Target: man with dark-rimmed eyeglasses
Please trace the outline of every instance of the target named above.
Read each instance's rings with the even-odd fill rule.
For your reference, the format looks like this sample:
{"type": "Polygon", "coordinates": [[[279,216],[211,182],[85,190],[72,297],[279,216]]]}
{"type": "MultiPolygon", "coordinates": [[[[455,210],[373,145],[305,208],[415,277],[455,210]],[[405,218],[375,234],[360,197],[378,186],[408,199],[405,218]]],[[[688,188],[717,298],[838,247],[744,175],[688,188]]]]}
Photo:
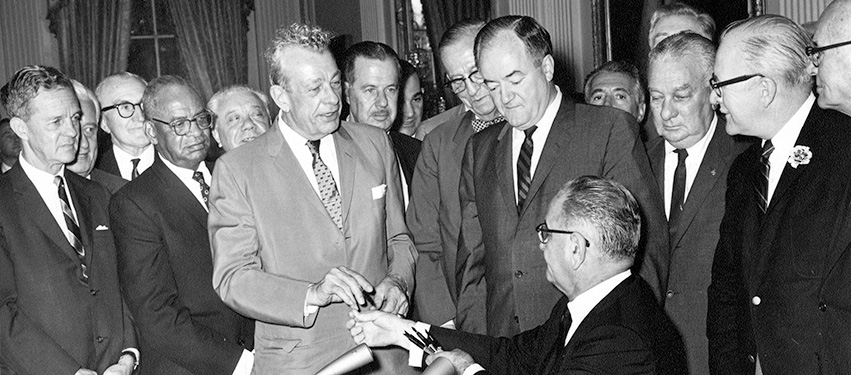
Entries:
{"type": "Polygon", "coordinates": [[[837,110],[851,117],[851,20],[851,0],[834,0],[825,10],[819,18],[814,39],[816,46],[806,50],[813,64],[813,72],[817,77],[818,105],[823,108],[837,110]]]}
{"type": "Polygon", "coordinates": [[[127,71],[108,76],[99,83],[95,91],[101,106],[100,128],[111,136],[111,147],[100,154],[96,164],[96,168],[120,177],[126,180],[132,180],[152,165],[155,158],[155,152],[144,132],[144,115],[141,109],[141,99],[147,83],[140,77],[127,71]]]}

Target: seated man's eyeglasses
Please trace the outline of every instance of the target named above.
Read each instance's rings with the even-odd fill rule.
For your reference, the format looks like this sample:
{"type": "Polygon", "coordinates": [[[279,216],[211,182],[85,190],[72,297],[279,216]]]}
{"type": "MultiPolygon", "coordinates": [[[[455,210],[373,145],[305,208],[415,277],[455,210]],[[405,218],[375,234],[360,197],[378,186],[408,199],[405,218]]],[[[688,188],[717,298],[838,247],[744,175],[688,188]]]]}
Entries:
{"type": "Polygon", "coordinates": [[[169,126],[172,128],[176,135],[181,136],[188,134],[190,130],[192,122],[196,123],[199,128],[203,130],[204,129],[211,128],[213,124],[213,116],[211,112],[205,110],[196,115],[194,118],[180,118],[174,119],[168,122],[154,118],[149,119],[169,126]]]}
{"type": "Polygon", "coordinates": [[[755,77],[765,77],[764,75],[756,73],[758,74],[743,75],[727,80],[719,82],[717,77],[713,74],[709,82],[711,87],[719,98],[722,97],[723,93],[721,89],[722,87],[746,81],[755,77]]]}
{"type": "Polygon", "coordinates": [[[449,87],[454,93],[459,94],[466,90],[466,81],[468,80],[472,83],[477,87],[483,83],[484,79],[477,69],[465,77],[461,77],[455,78],[450,80],[444,84],[445,87],[449,87]]]}
{"type": "Polygon", "coordinates": [[[546,223],[541,223],[535,228],[539,238],[539,241],[543,244],[547,244],[551,237],[550,233],[572,234],[575,233],[582,235],[585,240],[586,247],[590,247],[590,243],[585,236],[578,232],[574,231],[568,231],[552,229],[549,229],[546,223]]]}
{"type": "Polygon", "coordinates": [[[135,112],[136,107],[139,107],[141,110],[141,103],[120,102],[120,103],[102,108],[100,112],[105,112],[109,110],[116,109],[120,117],[125,118],[129,118],[133,116],[135,112]]]}
{"type": "Polygon", "coordinates": [[[805,51],[807,55],[815,67],[819,66],[821,60],[822,54],[824,51],[851,44],[851,41],[842,42],[820,47],[816,46],[808,46],[805,51]]]}

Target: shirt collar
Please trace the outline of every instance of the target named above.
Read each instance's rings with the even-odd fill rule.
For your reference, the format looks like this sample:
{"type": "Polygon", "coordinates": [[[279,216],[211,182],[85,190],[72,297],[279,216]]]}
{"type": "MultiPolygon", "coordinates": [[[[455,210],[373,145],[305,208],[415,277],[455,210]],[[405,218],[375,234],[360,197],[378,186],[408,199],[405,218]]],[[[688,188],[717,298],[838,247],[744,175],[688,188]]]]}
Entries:
{"type": "Polygon", "coordinates": [[[137,158],[141,160],[149,160],[149,155],[152,161],[154,151],[153,144],[149,144],[142,152],[139,156],[133,156],[128,153],[114,144],[112,145],[113,151],[116,161],[120,165],[130,163],[132,159],[137,158]]]}
{"type": "Polygon", "coordinates": [[[781,152],[785,154],[787,150],[791,150],[794,146],[795,143],[815,101],[815,96],[811,93],[801,106],[795,113],[771,139],[772,144],[775,148],[775,152],[781,152]]]}
{"type": "MultiPolygon", "coordinates": [[[[699,154],[703,154],[708,146],[710,140],[714,134],[717,124],[718,117],[717,114],[714,114],[709,128],[704,136],[696,143],[692,146],[686,149],[689,156],[698,154],[697,150],[700,150],[699,154]]],[[[666,140],[664,141],[666,153],[672,153],[677,149],[666,140]]]]}
{"type": "Polygon", "coordinates": [[[587,290],[568,302],[568,306],[573,322],[581,322],[599,302],[604,298],[617,286],[631,275],[631,271],[628,269],[602,282],[587,290]]]}
{"type": "Polygon", "coordinates": [[[23,170],[33,183],[35,185],[51,185],[55,184],[55,176],[64,176],[65,165],[61,165],[60,169],[56,175],[44,171],[37,168],[28,162],[22,152],[18,160],[23,170]]]}
{"type": "Polygon", "coordinates": [[[201,172],[205,179],[205,181],[208,185],[210,183],[211,179],[210,173],[207,167],[205,162],[201,162],[196,170],[180,167],[172,163],[162,156],[162,154],[159,154],[160,159],[161,159],[168,169],[172,171],[176,176],[182,180],[192,180],[195,172],[197,171],[201,172]]]}

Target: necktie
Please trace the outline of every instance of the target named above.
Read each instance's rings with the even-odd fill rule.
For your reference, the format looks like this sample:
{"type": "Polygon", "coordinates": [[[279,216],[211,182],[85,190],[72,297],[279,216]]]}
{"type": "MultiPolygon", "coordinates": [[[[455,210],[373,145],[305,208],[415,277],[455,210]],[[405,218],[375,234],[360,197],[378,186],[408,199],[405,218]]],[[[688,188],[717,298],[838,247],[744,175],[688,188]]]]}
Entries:
{"type": "Polygon", "coordinates": [[[471,123],[473,127],[475,132],[477,133],[489,127],[490,126],[498,123],[504,121],[504,117],[500,115],[495,118],[491,120],[487,120],[473,119],[471,123]]]}
{"type": "Polygon", "coordinates": [[[342,202],[337,187],[332,174],[330,170],[320,157],[319,152],[320,140],[308,141],[307,145],[313,157],[312,165],[319,189],[321,199],[328,213],[338,228],[342,231],[343,227],[342,222],[341,210],[342,202]]]}
{"type": "Polygon", "coordinates": [[[135,159],[131,159],[131,160],[133,167],[131,173],[131,180],[132,180],[139,176],[138,165],[141,159],[137,158],[133,158],[135,159]]]}
{"type": "Polygon", "coordinates": [[[85,250],[81,241],[81,236],[79,227],[73,213],[65,188],[64,178],[60,176],[55,176],[54,181],[58,188],[58,194],[61,202],[61,206],[67,231],[65,233],[67,239],[77,255],[81,265],[82,282],[87,282],[88,277],[87,266],[85,260],[85,250]]]}
{"type": "Polygon", "coordinates": [[[195,171],[192,178],[199,183],[202,197],[205,204],[208,208],[209,185],[205,181],[203,174],[199,171],[195,171]]]}
{"type": "Polygon", "coordinates": [[[517,161],[517,209],[519,214],[523,206],[530,186],[531,178],[531,159],[534,147],[533,144],[532,136],[537,128],[536,126],[532,126],[531,128],[524,130],[525,138],[520,150],[520,154],[517,161]]]}
{"type": "Polygon", "coordinates": [[[572,322],[572,318],[569,309],[566,307],[564,312],[560,319],[558,335],[549,353],[544,360],[544,368],[541,374],[548,374],[558,372],[561,360],[565,353],[565,349],[567,345],[566,339],[572,322]]]}
{"type": "Polygon", "coordinates": [[[672,233],[676,227],[685,199],[686,173],[686,166],[685,162],[688,155],[687,149],[677,149],[673,152],[677,153],[678,159],[678,163],[674,173],[674,178],[669,211],[669,229],[672,233]]]}
{"type": "Polygon", "coordinates": [[[758,196],[757,202],[760,210],[763,214],[767,211],[768,203],[768,183],[770,168],[769,158],[774,150],[774,147],[770,140],[767,140],[763,146],[760,161],[760,178],[756,190],[758,196]]]}

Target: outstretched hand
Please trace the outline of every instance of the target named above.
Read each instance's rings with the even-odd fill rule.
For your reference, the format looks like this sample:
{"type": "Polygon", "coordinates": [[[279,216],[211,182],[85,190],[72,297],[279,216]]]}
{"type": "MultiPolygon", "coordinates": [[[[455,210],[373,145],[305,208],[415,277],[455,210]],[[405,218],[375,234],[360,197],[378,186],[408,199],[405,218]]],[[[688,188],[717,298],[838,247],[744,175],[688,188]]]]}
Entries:
{"type": "Polygon", "coordinates": [[[381,281],[375,289],[376,291],[374,299],[375,307],[382,311],[399,315],[403,315],[407,314],[409,305],[407,297],[405,283],[400,277],[390,274],[381,281]]]}
{"type": "Polygon", "coordinates": [[[366,300],[364,297],[364,292],[371,294],[374,290],[373,286],[360,274],[343,266],[333,268],[324,276],[321,282],[311,285],[308,289],[306,304],[314,306],[323,307],[335,302],[342,302],[354,309],[359,310],[361,306],[366,306],[366,300]]]}
{"type": "Polygon", "coordinates": [[[376,310],[359,313],[355,311],[350,312],[350,319],[347,323],[347,327],[355,342],[359,344],[364,343],[371,347],[381,347],[394,345],[409,349],[414,345],[404,338],[403,333],[408,330],[412,330],[415,325],[413,321],[404,319],[394,314],[376,310]]]}

